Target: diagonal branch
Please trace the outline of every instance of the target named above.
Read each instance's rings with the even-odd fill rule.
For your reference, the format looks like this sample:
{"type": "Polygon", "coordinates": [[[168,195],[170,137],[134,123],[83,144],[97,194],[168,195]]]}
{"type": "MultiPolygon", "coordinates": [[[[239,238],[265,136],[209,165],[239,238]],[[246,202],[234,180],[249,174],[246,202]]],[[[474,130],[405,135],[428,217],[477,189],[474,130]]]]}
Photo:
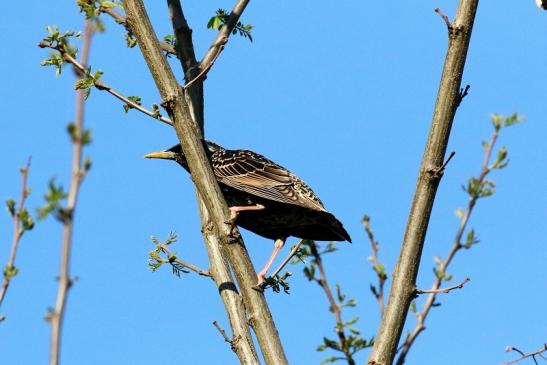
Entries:
{"type": "MultiPolygon", "coordinates": [[[[112,87],[100,80],[98,80],[93,84],[97,89],[106,91],[129,106],[130,108],[135,109],[151,117],[169,125],[173,125],[172,121],[158,114],[143,107],[138,103],[125,96],[112,87]]],[[[79,75],[87,75],[89,71],[84,64],[80,63],[65,51],[62,46],[53,46],[47,42],[43,41],[38,44],[39,47],[53,49],[59,52],[65,61],[73,66],[79,75]]]]}
{"type": "Polygon", "coordinates": [[[368,364],[384,365],[392,363],[416,286],[416,280],[424,242],[434,201],[441,176],[434,173],[442,166],[454,117],[460,98],[460,86],[475,15],[479,0],[460,0],[455,19],[449,28],[449,43],[428,139],[419,172],[417,184],[399,258],[393,276],[393,280],[387,307],[384,313],[376,338],[373,349],[368,359],[368,364]]]}
{"type": "MultiPolygon", "coordinates": [[[[225,256],[234,271],[248,316],[248,321],[254,329],[266,363],[271,364],[286,364],[287,362],[275,325],[263,294],[252,289],[257,280],[255,271],[249,258],[240,235],[234,240],[229,239],[230,227],[224,223],[230,219],[228,209],[204,150],[202,138],[198,124],[194,121],[185,95],[163,55],[143,4],[141,0],[124,0],[128,23],[138,40],[139,46],[163,99],[162,105],[166,108],[173,122],[184,153],[188,161],[189,169],[196,187],[202,218],[203,232],[211,264],[211,272],[222,296],[230,292],[236,292],[235,286],[229,278],[224,282],[219,282],[218,270],[226,271],[225,256]]],[[[243,340],[237,342],[246,345],[241,348],[246,351],[245,356],[238,355],[241,361],[247,363],[257,363],[256,357],[252,350],[252,341],[243,331],[233,336],[242,336],[243,340]]],[[[235,324],[228,313],[231,325],[235,324]]]]}
{"type": "Polygon", "coordinates": [[[547,351],[547,343],[545,343],[542,348],[539,349],[535,351],[533,351],[529,353],[525,353],[515,347],[509,346],[506,348],[506,352],[513,352],[513,351],[518,353],[521,355],[520,357],[503,363],[502,365],[509,365],[523,360],[531,357],[536,365],[538,365],[538,363],[536,359],[536,355],[544,359],[546,359],[542,354],[547,351]]]}
{"type": "MultiPolygon", "coordinates": [[[[31,157],[29,157],[26,166],[20,169],[21,177],[21,190],[17,210],[12,210],[11,212],[13,220],[13,235],[9,258],[4,268],[3,277],[4,277],[0,291],[0,307],[1,307],[9,286],[12,277],[17,273],[17,269],[15,266],[15,260],[20,241],[25,231],[25,223],[21,221],[21,213],[25,208],[25,203],[30,191],[27,188],[28,175],[31,163],[31,157]]],[[[1,316],[0,320],[2,320],[6,317],[1,316]]]]}

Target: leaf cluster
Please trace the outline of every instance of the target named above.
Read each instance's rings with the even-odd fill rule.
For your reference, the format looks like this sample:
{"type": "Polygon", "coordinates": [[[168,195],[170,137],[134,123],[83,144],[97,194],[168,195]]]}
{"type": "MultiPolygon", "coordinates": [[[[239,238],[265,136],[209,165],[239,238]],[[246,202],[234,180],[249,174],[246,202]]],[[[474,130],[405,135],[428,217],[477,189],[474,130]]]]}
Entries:
{"type": "MultiPolygon", "coordinates": [[[[218,30],[228,22],[229,16],[226,10],[222,9],[218,9],[213,17],[211,17],[207,24],[207,29],[213,29],[218,30]]],[[[239,20],[232,31],[232,34],[237,34],[238,32],[240,36],[247,38],[252,42],[253,40],[251,32],[254,26],[250,24],[244,24],[239,20]]]]}
{"type": "Polygon", "coordinates": [[[177,257],[176,255],[166,251],[162,246],[169,246],[177,241],[177,236],[175,232],[170,232],[168,236],[165,241],[161,241],[154,236],[151,237],[151,241],[156,245],[156,248],[149,253],[148,265],[150,269],[154,272],[159,269],[162,265],[167,264],[171,266],[173,274],[180,278],[181,273],[190,273],[185,268],[176,261],[177,257]],[[162,257],[162,255],[166,255],[166,258],[162,257]]]}
{"type": "Polygon", "coordinates": [[[70,44],[70,38],[78,38],[81,36],[81,32],[67,31],[62,34],[56,26],[46,26],[47,36],[43,38],[41,44],[47,44],[47,46],[58,51],[50,54],[49,58],[41,62],[41,66],[54,66],[55,68],[56,75],[60,75],[62,71],[62,67],[65,63],[63,55],[65,53],[73,58],[77,58],[77,49],[70,44]]]}
{"type": "Polygon", "coordinates": [[[49,180],[48,186],[48,192],[44,195],[45,205],[37,208],[38,216],[38,220],[43,220],[47,218],[50,214],[54,214],[55,218],[63,222],[70,217],[70,213],[66,209],[62,207],[61,203],[67,198],[68,194],[64,190],[61,184],[55,184],[55,179],[54,177],[49,180]]]}

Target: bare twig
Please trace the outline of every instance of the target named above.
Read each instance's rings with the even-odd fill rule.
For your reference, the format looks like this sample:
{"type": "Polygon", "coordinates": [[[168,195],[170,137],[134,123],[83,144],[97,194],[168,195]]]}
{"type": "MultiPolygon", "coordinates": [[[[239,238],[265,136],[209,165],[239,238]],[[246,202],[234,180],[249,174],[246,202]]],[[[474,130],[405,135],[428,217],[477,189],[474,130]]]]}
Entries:
{"type": "Polygon", "coordinates": [[[440,9],[441,8],[435,8],[434,11],[445,21],[445,25],[446,24],[449,31],[452,25],[447,15],[444,14],[440,9]]]}
{"type": "Polygon", "coordinates": [[[169,249],[168,245],[167,245],[163,243],[158,244],[158,245],[165,254],[167,254],[170,259],[173,258],[173,261],[177,263],[179,265],[200,275],[204,276],[211,277],[211,275],[208,271],[201,269],[195,265],[185,262],[181,260],[169,249]]]}
{"type": "MultiPolygon", "coordinates": [[[[434,305],[436,298],[436,294],[443,291],[440,287],[444,278],[438,276],[433,283],[428,296],[421,310],[416,314],[417,322],[413,330],[407,334],[405,340],[401,346],[396,365],[403,365],[408,352],[418,336],[425,328],[425,321],[431,309],[434,305]]],[[[445,260],[440,263],[437,269],[440,272],[445,272],[458,251],[465,246],[461,243],[463,235],[467,228],[468,223],[479,196],[476,196],[471,196],[467,204],[466,209],[461,217],[460,224],[456,232],[454,240],[445,260]]],[[[482,184],[485,180],[487,176],[491,171],[489,164],[492,154],[493,148],[497,140],[499,134],[498,130],[494,130],[489,141],[486,145],[484,155],[478,180],[478,184],[482,184]]]]}
{"type": "Polygon", "coordinates": [[[227,335],[225,331],[219,324],[216,320],[212,322],[212,323],[222,336],[227,343],[228,343],[233,347],[232,341],[227,335]]]}
{"type": "Polygon", "coordinates": [[[468,95],[468,92],[470,88],[470,85],[466,85],[465,88],[460,88],[460,93],[459,97],[458,106],[459,107],[464,98],[468,95]]]}
{"type": "Polygon", "coordinates": [[[219,50],[215,53],[215,54],[212,60],[204,67],[202,69],[198,75],[184,85],[183,84],[183,89],[187,89],[192,86],[195,82],[199,81],[205,77],[205,76],[211,68],[216,60],[220,55],[223,48],[223,46],[217,49],[219,50]]]}
{"type": "Polygon", "coordinates": [[[427,230],[436,194],[440,181],[440,177],[432,173],[435,169],[442,166],[451,130],[459,99],[461,82],[476,11],[478,4],[478,0],[460,0],[453,25],[448,22],[449,28],[449,42],[429,134],[418,175],[416,188],[398,261],[395,267],[388,303],[375,339],[374,346],[367,361],[368,364],[392,364],[405,322],[414,294],[417,276],[427,230]]]}
{"type": "Polygon", "coordinates": [[[378,278],[378,288],[371,284],[371,289],[373,294],[377,300],[379,306],[380,314],[383,315],[385,306],[384,301],[384,286],[387,279],[387,275],[385,271],[384,265],[380,263],[378,253],[380,244],[375,240],[373,232],[370,225],[370,216],[365,215],[362,220],[364,227],[370,242],[372,252],[372,256],[369,257],[369,259],[372,263],[373,269],[376,273],[378,278]]]}
{"type": "Polygon", "coordinates": [[[16,256],[20,241],[25,231],[22,227],[21,217],[19,213],[25,209],[25,203],[30,191],[27,188],[28,175],[31,163],[31,157],[29,157],[27,161],[26,166],[20,169],[21,177],[21,191],[18,203],[17,209],[12,212],[13,224],[13,235],[9,258],[5,266],[2,285],[0,289],[0,307],[1,307],[9,286],[12,276],[10,272],[16,270],[15,263],[16,256]]]}
{"type": "Polygon", "coordinates": [[[521,355],[520,357],[503,363],[502,365],[509,365],[523,360],[527,358],[531,357],[536,365],[538,365],[538,363],[536,357],[537,356],[542,357],[540,358],[546,359],[542,354],[547,351],[547,343],[545,343],[542,348],[539,349],[535,351],[529,353],[525,353],[522,351],[514,347],[510,346],[506,347],[506,352],[513,352],[513,351],[518,353],[521,355]]]}
{"type": "MultiPolygon", "coordinates": [[[[119,92],[112,87],[100,80],[95,82],[95,87],[99,90],[104,90],[128,105],[133,109],[135,109],[157,120],[169,125],[173,125],[172,121],[169,119],[159,115],[155,112],[148,110],[119,92]]],[[[88,71],[83,63],[79,62],[67,53],[65,51],[62,46],[52,46],[49,42],[42,41],[37,45],[42,48],[48,48],[56,50],[62,55],[63,59],[74,67],[79,74],[86,75],[88,71]]]]}
{"type": "Polygon", "coordinates": [[[465,278],[462,282],[456,285],[445,288],[437,289],[416,289],[416,294],[431,294],[448,293],[456,289],[462,289],[464,285],[470,281],[470,278],[465,278]]]}
{"type": "MultiPolygon", "coordinates": [[[[84,129],[84,108],[85,104],[84,91],[80,89],[76,91],[75,129],[73,141],[71,181],[66,206],[64,209],[65,213],[62,220],[63,226],[63,231],[58,290],[55,307],[48,312],[48,317],[51,327],[50,358],[50,365],[59,365],[62,327],[66,306],[68,292],[74,280],[70,276],[70,261],[72,245],[74,216],[79,190],[85,176],[85,172],[82,166],[83,145],[82,137],[84,129]]],[[[86,23],[81,58],[81,65],[88,65],[90,45],[94,27],[93,20],[87,20],[86,23]]]]}
{"type": "Polygon", "coordinates": [[[270,276],[272,278],[279,274],[281,271],[290,261],[298,252],[300,248],[304,241],[303,239],[300,239],[296,245],[292,248],[289,254],[274,271],[270,276]]]}

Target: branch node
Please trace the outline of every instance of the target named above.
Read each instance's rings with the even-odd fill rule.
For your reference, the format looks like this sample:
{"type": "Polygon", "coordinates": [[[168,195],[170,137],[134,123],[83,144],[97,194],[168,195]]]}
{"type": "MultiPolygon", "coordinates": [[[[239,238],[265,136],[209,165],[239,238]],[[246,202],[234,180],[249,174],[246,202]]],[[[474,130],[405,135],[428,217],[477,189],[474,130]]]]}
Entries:
{"type": "Polygon", "coordinates": [[[446,168],[446,167],[450,161],[455,155],[455,151],[452,151],[449,156],[441,166],[428,169],[428,174],[431,178],[436,180],[440,180],[442,177],[446,168]]]}

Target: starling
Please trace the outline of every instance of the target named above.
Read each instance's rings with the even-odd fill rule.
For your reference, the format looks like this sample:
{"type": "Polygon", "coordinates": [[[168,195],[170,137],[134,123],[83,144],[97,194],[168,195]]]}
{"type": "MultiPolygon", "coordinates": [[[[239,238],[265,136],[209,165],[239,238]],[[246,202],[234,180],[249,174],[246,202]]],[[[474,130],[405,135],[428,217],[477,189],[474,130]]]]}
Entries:
{"type": "MultiPolygon", "coordinates": [[[[206,145],[209,158],[215,175],[231,213],[231,223],[235,224],[263,237],[275,240],[273,253],[263,269],[258,275],[258,285],[262,284],[267,271],[275,258],[289,236],[320,241],[351,241],[350,237],[339,220],[325,209],[324,205],[311,188],[298,177],[285,168],[257,153],[247,150],[229,150],[207,140],[206,145]]],[[[164,151],[147,154],[145,158],[154,158],[174,160],[189,172],[187,161],[179,144],[164,151]]]]}

